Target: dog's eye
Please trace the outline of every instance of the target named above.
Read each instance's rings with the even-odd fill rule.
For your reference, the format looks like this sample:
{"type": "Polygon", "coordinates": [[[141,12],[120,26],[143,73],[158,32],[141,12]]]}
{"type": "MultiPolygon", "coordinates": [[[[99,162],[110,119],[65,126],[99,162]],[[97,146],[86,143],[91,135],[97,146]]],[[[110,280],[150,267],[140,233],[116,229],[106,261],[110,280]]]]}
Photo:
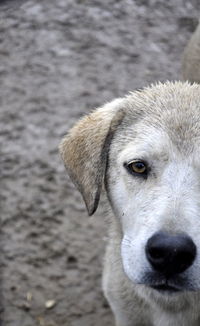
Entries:
{"type": "Polygon", "coordinates": [[[139,161],[135,162],[133,162],[130,164],[131,170],[132,168],[133,172],[143,174],[146,170],[146,166],[143,162],[139,161]]]}
{"type": "Polygon", "coordinates": [[[128,170],[131,173],[135,175],[140,175],[146,177],[147,175],[148,169],[147,164],[143,161],[142,161],[137,160],[133,161],[127,164],[125,164],[125,166],[128,170]]]}

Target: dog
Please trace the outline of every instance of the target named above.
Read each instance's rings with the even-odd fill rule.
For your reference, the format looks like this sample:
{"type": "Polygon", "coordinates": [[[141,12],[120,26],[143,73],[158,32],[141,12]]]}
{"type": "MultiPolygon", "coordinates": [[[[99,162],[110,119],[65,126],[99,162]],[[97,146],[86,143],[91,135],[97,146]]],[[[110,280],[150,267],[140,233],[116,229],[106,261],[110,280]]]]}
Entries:
{"type": "Polygon", "coordinates": [[[200,83],[200,23],[199,23],[189,42],[184,51],[183,60],[183,78],[192,82],[195,82],[200,83]]]}
{"type": "Polygon", "coordinates": [[[103,277],[103,290],[113,312],[117,326],[200,326],[200,85],[186,81],[178,81],[155,84],[141,90],[132,92],[126,97],[117,99],[94,111],[80,120],[63,139],[60,145],[60,152],[70,177],[83,196],[89,215],[93,214],[97,208],[101,191],[104,184],[111,211],[110,218],[109,242],[107,246],[103,277]]]}

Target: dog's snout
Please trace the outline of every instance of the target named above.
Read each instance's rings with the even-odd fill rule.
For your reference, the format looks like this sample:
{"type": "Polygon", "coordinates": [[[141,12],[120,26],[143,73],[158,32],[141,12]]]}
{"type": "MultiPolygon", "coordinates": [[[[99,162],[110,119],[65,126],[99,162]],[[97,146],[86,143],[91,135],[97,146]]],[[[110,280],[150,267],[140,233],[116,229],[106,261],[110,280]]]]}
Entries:
{"type": "Polygon", "coordinates": [[[173,276],[173,275],[184,272],[188,268],[192,265],[196,255],[196,246],[193,241],[190,237],[184,234],[172,235],[167,234],[169,233],[161,232],[157,232],[147,241],[146,248],[146,255],[149,262],[155,271],[161,272],[167,277],[173,276]]]}

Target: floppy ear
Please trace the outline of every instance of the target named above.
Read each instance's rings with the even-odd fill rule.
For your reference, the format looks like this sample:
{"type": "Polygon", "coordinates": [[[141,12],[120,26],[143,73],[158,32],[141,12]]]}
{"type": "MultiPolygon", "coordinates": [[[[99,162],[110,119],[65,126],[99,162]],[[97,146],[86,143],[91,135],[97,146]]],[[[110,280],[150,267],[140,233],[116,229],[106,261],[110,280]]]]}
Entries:
{"type": "Polygon", "coordinates": [[[105,172],[108,152],[110,143],[114,132],[119,124],[122,120],[124,115],[122,108],[123,99],[117,99],[101,108],[94,111],[89,115],[80,120],[69,132],[62,141],[59,147],[62,158],[64,160],[65,166],[72,180],[82,195],[86,205],[89,215],[93,214],[97,208],[105,172]]]}

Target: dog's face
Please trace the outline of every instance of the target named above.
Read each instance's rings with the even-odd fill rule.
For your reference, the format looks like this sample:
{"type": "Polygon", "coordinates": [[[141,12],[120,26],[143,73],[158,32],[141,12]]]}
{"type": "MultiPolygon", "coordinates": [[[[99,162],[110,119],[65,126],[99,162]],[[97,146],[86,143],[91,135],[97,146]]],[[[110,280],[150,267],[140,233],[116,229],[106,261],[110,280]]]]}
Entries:
{"type": "MultiPolygon", "coordinates": [[[[140,284],[145,284],[166,293],[173,293],[179,290],[195,290],[200,288],[200,258],[199,254],[200,242],[200,141],[197,135],[188,139],[183,139],[181,144],[177,144],[175,127],[175,123],[168,127],[173,129],[168,131],[165,125],[156,128],[155,124],[147,119],[129,126],[129,135],[126,136],[126,122],[121,124],[121,129],[117,132],[110,149],[109,162],[109,167],[107,171],[107,188],[113,209],[122,226],[123,237],[121,247],[121,252],[124,269],[129,278],[134,282],[140,284]],[[133,139],[130,138],[132,128],[133,139]]],[[[165,117],[160,117],[162,123],[165,124],[165,117]]]]}
{"type": "Polygon", "coordinates": [[[69,173],[83,195],[90,214],[94,212],[97,206],[103,177],[105,176],[105,182],[109,200],[116,217],[120,222],[122,231],[121,248],[121,253],[124,270],[127,275],[134,283],[143,284],[167,294],[180,291],[200,289],[200,132],[200,86],[181,83],[158,85],[143,91],[134,93],[126,98],[116,101],[93,113],[90,118],[86,118],[79,123],[64,140],[61,146],[61,152],[69,173]]]}

